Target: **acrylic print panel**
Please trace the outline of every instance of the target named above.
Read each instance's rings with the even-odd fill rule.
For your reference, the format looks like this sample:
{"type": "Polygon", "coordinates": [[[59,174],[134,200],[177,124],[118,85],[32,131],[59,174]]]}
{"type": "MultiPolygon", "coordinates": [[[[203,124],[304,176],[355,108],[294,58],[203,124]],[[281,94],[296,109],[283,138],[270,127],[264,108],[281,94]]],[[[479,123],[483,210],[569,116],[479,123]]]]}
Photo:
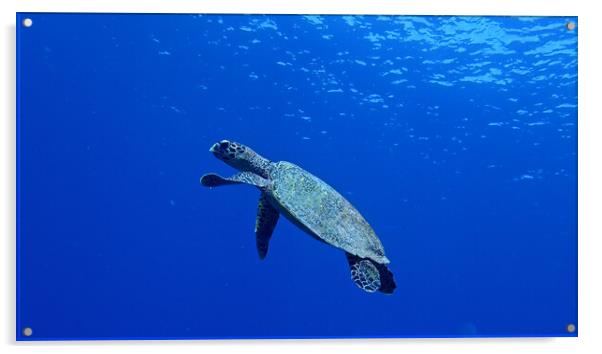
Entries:
{"type": "Polygon", "coordinates": [[[400,337],[577,336],[577,17],[502,17],[102,14],[56,14],[30,13],[17,15],[18,59],[18,253],[17,340],[400,337]]]}

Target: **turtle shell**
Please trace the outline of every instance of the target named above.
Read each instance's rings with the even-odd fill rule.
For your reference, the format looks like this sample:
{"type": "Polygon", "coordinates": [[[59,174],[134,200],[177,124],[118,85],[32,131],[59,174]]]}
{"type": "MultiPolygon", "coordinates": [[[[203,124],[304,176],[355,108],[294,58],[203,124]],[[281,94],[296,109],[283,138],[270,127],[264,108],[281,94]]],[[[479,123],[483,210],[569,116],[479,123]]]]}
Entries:
{"type": "Polygon", "coordinates": [[[274,163],[269,174],[270,183],[266,191],[273,203],[287,218],[318,239],[359,257],[371,259],[379,264],[388,264],[389,260],[385,256],[382,244],[369,224],[350,202],[325,182],[301,168],[289,162],[282,161],[274,163]]]}

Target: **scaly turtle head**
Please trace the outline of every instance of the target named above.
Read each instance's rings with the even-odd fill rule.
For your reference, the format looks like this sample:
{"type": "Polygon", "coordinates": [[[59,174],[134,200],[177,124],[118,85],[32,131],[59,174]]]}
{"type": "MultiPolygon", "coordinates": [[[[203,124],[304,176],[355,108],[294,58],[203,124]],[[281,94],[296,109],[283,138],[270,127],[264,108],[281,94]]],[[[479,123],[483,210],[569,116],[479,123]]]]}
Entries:
{"type": "Polygon", "coordinates": [[[216,157],[232,167],[241,171],[247,171],[255,173],[267,179],[270,161],[262,157],[250,148],[242,144],[227,140],[221,140],[221,141],[212,145],[209,151],[213,153],[216,157]]]}

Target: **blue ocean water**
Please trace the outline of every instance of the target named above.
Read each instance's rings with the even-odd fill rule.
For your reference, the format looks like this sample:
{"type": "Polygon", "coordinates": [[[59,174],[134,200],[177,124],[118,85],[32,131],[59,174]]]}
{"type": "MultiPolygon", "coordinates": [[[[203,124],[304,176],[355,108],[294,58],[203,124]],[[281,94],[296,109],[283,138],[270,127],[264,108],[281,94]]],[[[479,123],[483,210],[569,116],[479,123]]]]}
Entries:
{"type": "Polygon", "coordinates": [[[576,336],[566,327],[577,322],[577,33],[565,26],[576,17],[421,17],[393,16],[17,14],[18,25],[26,17],[34,20],[31,28],[17,26],[18,94],[18,229],[17,340],[72,339],[503,336],[576,336]],[[198,178],[209,171],[228,176],[236,171],[215,158],[207,149],[222,138],[248,145],[268,159],[292,161],[329,183],[357,207],[381,238],[398,286],[393,295],[363,292],[352,283],[344,253],[311,238],[282,217],[278,223],[266,259],[260,262],[255,248],[254,225],[259,192],[250,186],[202,187],[198,178]],[[30,337],[21,334],[25,327],[33,329],[30,337]]]}

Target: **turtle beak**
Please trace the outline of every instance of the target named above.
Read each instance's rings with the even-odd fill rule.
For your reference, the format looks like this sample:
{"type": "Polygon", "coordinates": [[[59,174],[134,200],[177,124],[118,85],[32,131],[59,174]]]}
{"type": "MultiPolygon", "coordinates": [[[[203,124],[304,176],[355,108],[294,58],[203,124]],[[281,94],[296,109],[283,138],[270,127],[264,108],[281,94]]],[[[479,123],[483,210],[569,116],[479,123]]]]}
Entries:
{"type": "Polygon", "coordinates": [[[216,143],[212,145],[209,150],[211,153],[215,153],[215,152],[217,149],[219,145],[219,143],[216,143]]]}
{"type": "Polygon", "coordinates": [[[226,140],[222,140],[212,145],[209,151],[215,154],[216,153],[227,148],[230,144],[230,141],[226,140]]]}

